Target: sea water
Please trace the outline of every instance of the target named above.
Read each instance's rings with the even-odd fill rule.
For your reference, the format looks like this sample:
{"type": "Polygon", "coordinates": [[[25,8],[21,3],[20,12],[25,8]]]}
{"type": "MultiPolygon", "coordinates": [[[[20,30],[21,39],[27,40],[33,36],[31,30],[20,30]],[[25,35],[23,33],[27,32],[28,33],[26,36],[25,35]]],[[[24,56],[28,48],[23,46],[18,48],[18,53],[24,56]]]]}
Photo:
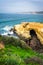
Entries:
{"type": "Polygon", "coordinates": [[[0,34],[2,35],[13,34],[13,32],[8,31],[12,28],[13,28],[14,25],[19,24],[22,22],[41,22],[42,24],[43,20],[43,14],[2,14],[1,12],[0,17],[0,34]]]}

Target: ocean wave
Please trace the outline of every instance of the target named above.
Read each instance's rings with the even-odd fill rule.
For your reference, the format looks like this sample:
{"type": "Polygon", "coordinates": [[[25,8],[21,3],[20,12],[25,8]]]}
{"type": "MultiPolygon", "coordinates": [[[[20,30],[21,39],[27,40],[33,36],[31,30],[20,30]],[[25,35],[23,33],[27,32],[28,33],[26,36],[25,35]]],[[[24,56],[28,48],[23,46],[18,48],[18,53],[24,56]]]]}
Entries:
{"type": "Polygon", "coordinates": [[[11,26],[5,26],[3,29],[3,30],[8,31],[12,30],[10,29],[14,27],[11,26]]]}
{"type": "Polygon", "coordinates": [[[4,36],[8,36],[16,38],[20,38],[15,34],[14,35],[13,31],[9,32],[11,31],[7,32],[4,32],[4,33],[0,35],[4,36]]]}
{"type": "Polygon", "coordinates": [[[9,35],[7,34],[9,33],[5,32],[0,35],[9,35]]]}
{"type": "Polygon", "coordinates": [[[13,34],[13,31],[9,31],[14,27],[12,26],[7,26],[9,25],[6,26],[2,28],[1,29],[2,32],[1,35],[8,35],[9,33],[9,35],[13,34]]]}
{"type": "Polygon", "coordinates": [[[5,32],[0,35],[13,35],[13,31],[9,32],[11,31],[7,32],[5,32]]]}

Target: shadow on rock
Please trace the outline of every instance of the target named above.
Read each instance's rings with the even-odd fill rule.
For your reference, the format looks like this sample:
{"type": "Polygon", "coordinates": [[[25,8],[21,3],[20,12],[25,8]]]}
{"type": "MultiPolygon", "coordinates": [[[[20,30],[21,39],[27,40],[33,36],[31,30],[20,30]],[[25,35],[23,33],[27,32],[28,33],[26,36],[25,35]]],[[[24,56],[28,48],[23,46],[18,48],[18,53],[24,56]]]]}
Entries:
{"type": "Polygon", "coordinates": [[[30,30],[31,39],[26,40],[26,43],[34,50],[39,51],[37,52],[42,52],[43,54],[43,46],[37,36],[36,32],[32,29],[33,30],[30,30]]]}

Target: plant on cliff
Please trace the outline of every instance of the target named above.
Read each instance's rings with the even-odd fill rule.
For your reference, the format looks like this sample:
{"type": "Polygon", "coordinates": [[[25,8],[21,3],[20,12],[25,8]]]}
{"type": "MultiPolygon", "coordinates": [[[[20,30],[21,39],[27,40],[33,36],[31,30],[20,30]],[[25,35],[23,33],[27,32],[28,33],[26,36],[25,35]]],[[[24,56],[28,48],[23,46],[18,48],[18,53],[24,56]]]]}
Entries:
{"type": "Polygon", "coordinates": [[[41,65],[41,64],[35,61],[36,62],[32,61],[32,63],[30,59],[33,57],[35,58],[36,57],[41,58],[39,59],[43,60],[43,54],[41,52],[39,55],[39,53],[32,50],[23,40],[17,39],[12,37],[0,36],[0,42],[3,42],[4,46],[4,48],[2,49],[0,49],[0,65],[41,65]],[[28,61],[28,63],[26,63],[26,61],[27,59],[28,61]],[[28,59],[29,59],[30,60],[28,60],[28,59]]]}

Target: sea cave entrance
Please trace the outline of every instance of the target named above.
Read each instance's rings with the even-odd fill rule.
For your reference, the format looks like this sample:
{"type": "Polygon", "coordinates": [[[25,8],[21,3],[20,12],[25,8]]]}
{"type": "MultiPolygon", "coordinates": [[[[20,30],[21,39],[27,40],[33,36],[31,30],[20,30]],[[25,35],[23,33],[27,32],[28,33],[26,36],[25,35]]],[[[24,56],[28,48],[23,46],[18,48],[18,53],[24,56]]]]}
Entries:
{"type": "Polygon", "coordinates": [[[34,29],[31,29],[30,32],[31,37],[36,36],[37,38],[37,35],[34,29]]]}

